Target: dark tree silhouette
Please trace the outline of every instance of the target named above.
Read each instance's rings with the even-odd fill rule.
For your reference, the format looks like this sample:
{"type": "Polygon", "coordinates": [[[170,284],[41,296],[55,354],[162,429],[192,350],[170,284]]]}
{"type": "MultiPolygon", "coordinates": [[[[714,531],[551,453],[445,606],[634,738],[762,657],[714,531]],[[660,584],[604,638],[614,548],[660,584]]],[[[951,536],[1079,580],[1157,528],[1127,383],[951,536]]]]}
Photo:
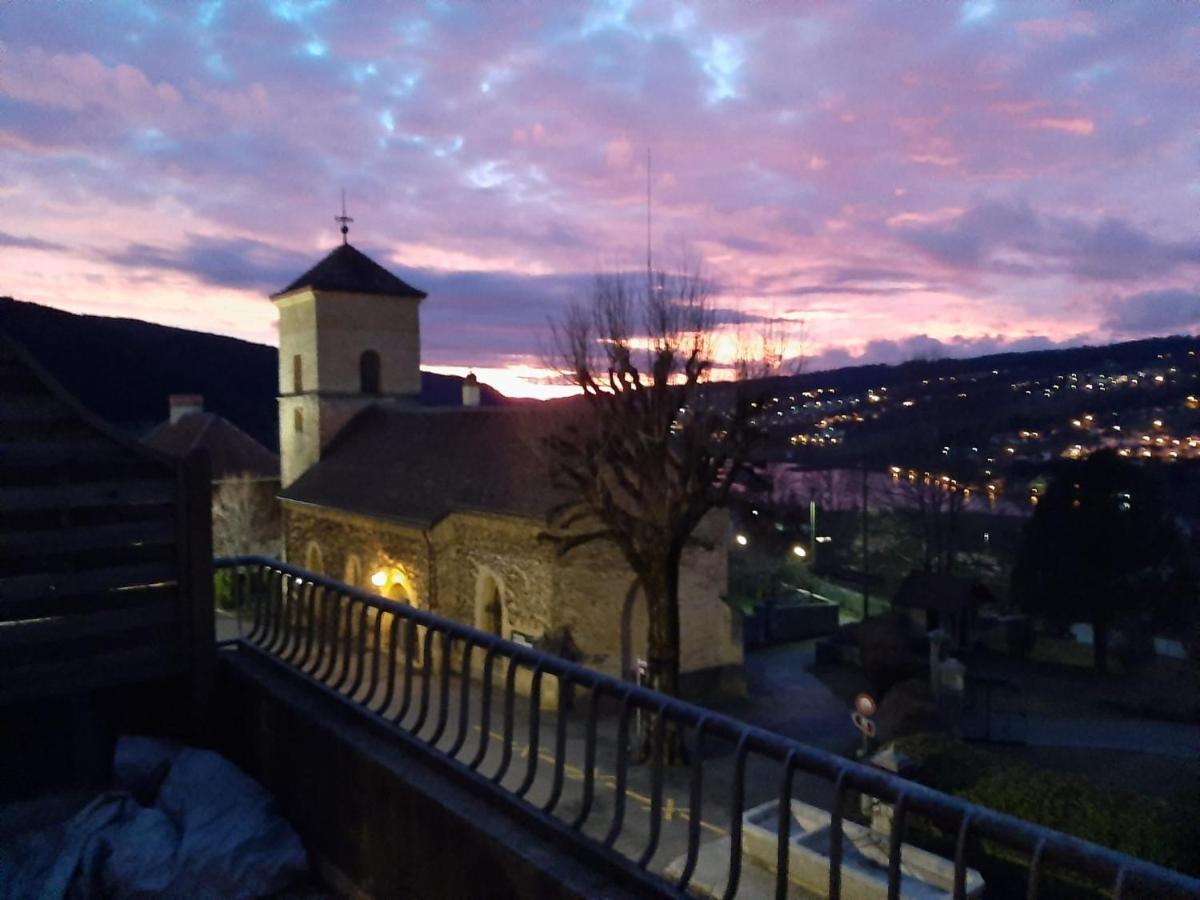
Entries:
{"type": "Polygon", "coordinates": [[[547,440],[553,480],[569,499],[551,512],[547,534],[564,554],[589,541],[606,540],[617,546],[645,592],[649,621],[648,650],[649,684],[664,693],[678,695],[680,664],[679,567],[685,548],[698,543],[697,528],[712,509],[726,504],[733,486],[748,472],[751,451],[764,435],[760,402],[747,388],[747,381],[777,369],[783,354],[770,348],[768,339],[736,366],[739,385],[712,384],[714,321],[705,284],[696,274],[655,274],[644,281],[624,276],[599,276],[590,299],[572,306],[555,328],[554,364],[582,390],[583,412],[547,440]]]}
{"type": "Polygon", "coordinates": [[[1106,671],[1110,629],[1122,616],[1155,613],[1195,599],[1195,584],[1186,543],[1155,482],[1145,470],[1107,450],[1093,454],[1081,462],[1066,463],[1040,499],[1027,527],[1013,574],[1013,595],[1026,610],[1062,624],[1079,620],[1092,622],[1095,669],[1106,671]]]}

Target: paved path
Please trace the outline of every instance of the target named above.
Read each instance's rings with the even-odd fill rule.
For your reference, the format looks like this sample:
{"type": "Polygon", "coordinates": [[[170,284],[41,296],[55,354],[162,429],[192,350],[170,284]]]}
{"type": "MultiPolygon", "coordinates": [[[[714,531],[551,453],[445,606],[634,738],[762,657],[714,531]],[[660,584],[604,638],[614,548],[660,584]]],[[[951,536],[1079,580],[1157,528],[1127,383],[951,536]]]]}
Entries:
{"type": "Polygon", "coordinates": [[[1200,758],[1200,726],[1151,720],[1060,718],[993,713],[993,727],[1012,728],[1012,733],[1022,735],[1026,744],[1048,747],[1083,748],[1144,753],[1191,759],[1200,758]]]}
{"type": "Polygon", "coordinates": [[[793,739],[837,753],[852,754],[861,737],[850,720],[851,711],[811,670],[815,660],[815,641],[807,641],[773,646],[747,653],[745,661],[747,697],[736,702],[715,706],[722,712],[793,739]]]}

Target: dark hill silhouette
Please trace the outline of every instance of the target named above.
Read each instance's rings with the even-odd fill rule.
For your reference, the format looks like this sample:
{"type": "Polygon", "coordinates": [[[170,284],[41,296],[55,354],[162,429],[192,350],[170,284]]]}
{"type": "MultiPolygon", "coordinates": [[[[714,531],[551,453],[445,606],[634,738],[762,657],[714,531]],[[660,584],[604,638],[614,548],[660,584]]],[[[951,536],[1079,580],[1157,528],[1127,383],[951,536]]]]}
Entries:
{"type": "MultiPolygon", "coordinates": [[[[97,413],[139,435],[167,417],[167,396],[172,393],[201,393],[207,409],[222,414],[272,450],[278,446],[276,401],[277,351],[272,347],[230,338],[127,319],[72,314],[0,296],[0,328],[22,343],[71,391],[97,413]]],[[[1002,382],[1044,378],[1071,371],[1130,371],[1175,353],[1182,366],[1196,364],[1186,354],[1200,347],[1195,337],[1173,336],[1104,345],[1003,353],[964,359],[915,360],[898,365],[861,365],[772,379],[765,385],[773,394],[792,394],[819,387],[834,387],[839,392],[857,392],[869,387],[914,385],[922,379],[988,377],[994,369],[1002,382]]],[[[461,397],[461,378],[423,372],[422,402],[435,405],[457,405],[461,397]]],[[[484,405],[513,402],[486,385],[480,385],[484,405]]],[[[896,427],[890,419],[881,428],[896,427]]]]}
{"type": "MultiPolygon", "coordinates": [[[[195,393],[204,395],[206,409],[223,415],[273,451],[278,449],[276,390],[278,373],[276,348],[242,340],[128,319],[75,314],[0,296],[0,329],[25,346],[68,390],[99,415],[138,436],[168,416],[167,397],[173,393],[195,393]]],[[[439,405],[457,404],[461,398],[461,377],[423,372],[421,402],[439,405]]],[[[489,386],[481,385],[481,400],[487,406],[505,402],[505,397],[489,386]]]]}

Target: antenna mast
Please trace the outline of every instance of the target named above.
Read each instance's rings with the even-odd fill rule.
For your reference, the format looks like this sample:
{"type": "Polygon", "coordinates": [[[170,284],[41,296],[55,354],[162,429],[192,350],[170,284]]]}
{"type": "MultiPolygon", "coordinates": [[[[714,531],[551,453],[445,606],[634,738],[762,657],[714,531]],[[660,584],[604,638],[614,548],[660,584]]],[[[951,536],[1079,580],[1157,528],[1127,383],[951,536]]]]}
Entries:
{"type": "Polygon", "coordinates": [[[648,289],[652,289],[653,276],[652,265],[651,200],[651,148],[647,146],[647,176],[646,191],[647,195],[646,224],[646,247],[647,269],[648,289]]]}

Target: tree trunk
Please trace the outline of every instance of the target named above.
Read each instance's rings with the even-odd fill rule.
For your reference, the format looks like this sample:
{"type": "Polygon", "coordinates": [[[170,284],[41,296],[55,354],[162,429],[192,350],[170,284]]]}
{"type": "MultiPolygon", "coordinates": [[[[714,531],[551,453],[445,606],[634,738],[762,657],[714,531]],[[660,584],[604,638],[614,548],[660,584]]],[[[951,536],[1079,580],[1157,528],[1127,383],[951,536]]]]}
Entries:
{"type": "MultiPolygon", "coordinates": [[[[648,650],[648,682],[652,689],[672,697],[679,696],[680,653],[680,623],[678,590],[680,553],[671,553],[664,562],[663,570],[642,581],[647,595],[649,619],[648,650]]],[[[664,761],[668,763],[682,763],[687,761],[681,729],[673,723],[668,723],[664,735],[664,761]]],[[[642,750],[645,758],[649,758],[653,751],[653,727],[647,729],[642,750]]]]}

